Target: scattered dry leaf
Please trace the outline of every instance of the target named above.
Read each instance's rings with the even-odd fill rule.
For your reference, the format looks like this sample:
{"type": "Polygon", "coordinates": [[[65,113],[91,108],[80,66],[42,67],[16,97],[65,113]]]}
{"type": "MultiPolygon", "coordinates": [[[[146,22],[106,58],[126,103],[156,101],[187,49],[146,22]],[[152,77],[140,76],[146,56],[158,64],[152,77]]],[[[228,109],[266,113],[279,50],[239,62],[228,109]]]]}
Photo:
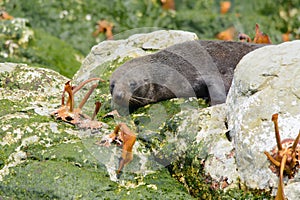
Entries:
{"type": "Polygon", "coordinates": [[[251,38],[247,35],[243,33],[239,33],[238,36],[239,41],[244,42],[252,42],[251,38]]]}
{"type": "Polygon", "coordinates": [[[230,10],[231,6],[231,2],[229,1],[221,1],[220,4],[220,12],[221,14],[225,14],[230,10]]]}
{"type": "Polygon", "coordinates": [[[282,35],[282,41],[285,42],[290,41],[290,33],[288,32],[283,34],[282,35]]]}
{"type": "Polygon", "coordinates": [[[97,29],[98,30],[94,31],[93,36],[95,37],[97,36],[101,33],[105,33],[106,37],[106,39],[111,40],[113,39],[113,34],[112,30],[114,26],[114,24],[110,22],[109,22],[106,20],[101,20],[97,22],[97,29]]]}
{"type": "Polygon", "coordinates": [[[259,26],[260,25],[256,24],[255,29],[255,36],[253,40],[251,40],[251,39],[247,34],[241,33],[238,35],[238,39],[243,42],[250,42],[258,44],[270,44],[272,43],[271,40],[268,35],[260,31],[259,26]]]}
{"type": "Polygon", "coordinates": [[[113,143],[114,143],[118,146],[122,146],[122,151],[121,158],[119,162],[119,166],[117,171],[118,177],[122,171],[123,167],[127,164],[132,161],[133,157],[133,155],[132,150],[136,140],[136,136],[134,132],[130,130],[128,126],[124,123],[119,123],[115,128],[113,132],[103,137],[99,144],[100,145],[108,147],[113,143]]]}
{"type": "Polygon", "coordinates": [[[94,120],[95,117],[99,111],[101,104],[100,102],[96,102],[95,105],[95,110],[93,114],[92,118],[82,113],[82,109],[84,105],[94,90],[98,85],[98,83],[93,85],[80,103],[78,107],[76,108],[75,109],[74,102],[74,96],[76,92],[80,90],[83,86],[92,81],[102,81],[103,83],[103,80],[99,78],[91,78],[81,83],[76,87],[72,86],[69,80],[65,85],[62,96],[61,107],[56,110],[52,113],[50,114],[57,120],[61,120],[67,122],[71,124],[76,125],[80,128],[89,129],[97,129],[102,127],[102,123],[98,121],[94,120]],[[69,96],[68,97],[67,103],[65,105],[65,92],[67,92],[69,96]]]}
{"type": "Polygon", "coordinates": [[[10,20],[14,18],[14,17],[10,15],[5,11],[0,11],[0,20],[10,20]]]}
{"type": "Polygon", "coordinates": [[[272,120],[274,124],[275,131],[275,135],[277,146],[272,150],[271,154],[265,151],[264,153],[273,165],[271,169],[272,171],[275,169],[276,174],[279,175],[278,189],[277,192],[275,199],[280,200],[285,200],[284,189],[283,175],[288,175],[289,178],[293,178],[295,174],[300,166],[300,130],[295,140],[290,138],[282,140],[280,138],[278,123],[278,113],[276,113],[272,115],[272,120]]]}
{"type": "Polygon", "coordinates": [[[235,37],[237,32],[234,26],[231,27],[217,34],[217,39],[223,40],[230,41],[234,40],[235,37]]]}
{"type": "Polygon", "coordinates": [[[175,4],[174,0],[161,0],[162,8],[165,10],[175,10],[175,4]]]}
{"type": "Polygon", "coordinates": [[[260,31],[259,26],[257,23],[255,29],[256,34],[254,40],[253,38],[253,43],[260,44],[270,44],[272,43],[268,35],[260,31]]]}

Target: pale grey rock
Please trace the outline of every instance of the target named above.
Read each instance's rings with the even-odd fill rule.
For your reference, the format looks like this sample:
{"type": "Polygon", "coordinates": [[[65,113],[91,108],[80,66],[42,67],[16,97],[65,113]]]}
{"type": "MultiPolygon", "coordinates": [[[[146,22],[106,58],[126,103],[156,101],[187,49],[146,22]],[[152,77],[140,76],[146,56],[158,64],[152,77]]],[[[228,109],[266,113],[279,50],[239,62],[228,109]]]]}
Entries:
{"type": "MultiPolygon", "coordinates": [[[[176,152],[179,156],[183,156],[190,153],[188,152],[191,146],[200,144],[196,154],[197,158],[203,159],[205,173],[221,186],[224,181],[228,184],[226,188],[236,188],[239,182],[239,176],[236,165],[234,154],[235,154],[233,143],[229,141],[226,135],[227,129],[225,125],[226,111],[226,104],[221,104],[215,106],[202,109],[198,109],[196,108],[184,110],[174,116],[173,118],[178,125],[177,131],[173,137],[168,139],[168,143],[174,142],[175,149],[170,151],[176,152]],[[177,123],[175,119],[180,119],[177,123]]],[[[179,158],[173,155],[173,161],[179,158]]]]}
{"type": "MultiPolygon", "coordinates": [[[[1,79],[0,84],[1,84],[0,93],[0,100],[5,100],[10,101],[16,103],[15,107],[19,106],[21,111],[34,110],[37,114],[41,114],[39,112],[42,108],[50,110],[59,105],[60,103],[60,99],[64,85],[64,84],[68,79],[53,70],[42,68],[31,67],[25,64],[7,63],[0,63],[0,75],[1,79]]],[[[15,113],[12,113],[5,115],[0,116],[1,117],[6,120],[17,117],[26,118],[26,112],[20,112],[15,117],[15,113]]],[[[49,110],[47,113],[48,117],[50,112],[49,110]]],[[[26,130],[29,132],[31,130],[26,130]]]]}
{"type": "MultiPolygon", "coordinates": [[[[9,174],[11,168],[23,163],[27,157],[22,148],[38,142],[41,144],[51,143],[50,139],[45,137],[41,138],[39,136],[45,134],[57,134],[62,132],[63,130],[52,131],[48,123],[39,122],[41,112],[34,112],[42,109],[44,110],[43,115],[46,115],[50,117],[50,113],[60,104],[60,99],[63,87],[63,83],[68,80],[66,77],[60,75],[52,70],[27,66],[26,64],[4,63],[0,63],[0,101],[1,105],[0,120],[0,130],[1,134],[0,143],[0,149],[6,145],[17,145],[14,152],[11,153],[2,169],[0,169],[0,181],[2,181],[5,176],[9,174]],[[35,133],[39,133],[40,135],[33,135],[35,133]]],[[[55,121],[50,124],[55,124],[55,121]]]]}
{"type": "Polygon", "coordinates": [[[85,80],[91,77],[99,76],[110,68],[108,64],[115,61],[118,62],[123,62],[124,59],[130,59],[146,55],[155,51],[160,50],[169,46],[179,43],[187,41],[194,40],[198,39],[195,33],[173,30],[160,30],[145,34],[136,34],[131,36],[127,39],[123,40],[108,41],[104,41],[93,47],[90,52],[84,60],[82,66],[75,75],[73,79],[77,83],[85,80]]]}
{"type": "MultiPolygon", "coordinates": [[[[299,96],[300,80],[300,41],[293,41],[276,45],[272,45],[261,48],[248,54],[241,60],[236,69],[234,74],[233,83],[228,95],[226,103],[228,106],[227,116],[230,133],[234,140],[236,152],[236,161],[241,180],[248,187],[253,188],[266,189],[272,187],[277,188],[278,178],[269,168],[270,163],[264,154],[264,150],[270,152],[276,144],[273,121],[272,123],[271,118],[272,114],[279,113],[279,126],[281,139],[297,137],[300,127],[300,100],[299,96]]],[[[294,199],[295,195],[299,194],[300,188],[299,179],[292,184],[285,185],[286,194],[290,199],[294,199]]]]}
{"type": "Polygon", "coordinates": [[[288,186],[285,186],[284,190],[285,194],[285,195],[288,199],[289,200],[298,200],[300,196],[300,192],[299,187],[300,189],[300,185],[299,174],[298,177],[294,177],[295,181],[290,181],[288,182],[288,186]]]}
{"type": "Polygon", "coordinates": [[[226,108],[227,108],[225,104],[215,106],[211,107],[201,110],[199,113],[203,118],[199,121],[199,125],[201,128],[197,135],[197,142],[201,142],[205,144],[208,148],[208,157],[205,162],[205,173],[211,176],[215,181],[219,182],[226,181],[230,188],[237,187],[238,183],[238,179],[239,175],[236,169],[235,154],[234,146],[232,142],[230,142],[226,136],[227,128],[225,125],[226,112],[226,108]]]}
{"type": "Polygon", "coordinates": [[[127,41],[127,46],[135,46],[143,49],[144,50],[160,50],[168,47],[175,44],[180,43],[187,41],[194,40],[198,39],[197,35],[194,33],[178,30],[168,30],[170,31],[164,30],[159,30],[146,34],[136,34],[129,37],[127,41]]]}
{"type": "Polygon", "coordinates": [[[17,66],[19,66],[17,64],[13,63],[0,63],[0,73],[4,72],[8,72],[9,73],[13,71],[16,67],[17,66]]]}

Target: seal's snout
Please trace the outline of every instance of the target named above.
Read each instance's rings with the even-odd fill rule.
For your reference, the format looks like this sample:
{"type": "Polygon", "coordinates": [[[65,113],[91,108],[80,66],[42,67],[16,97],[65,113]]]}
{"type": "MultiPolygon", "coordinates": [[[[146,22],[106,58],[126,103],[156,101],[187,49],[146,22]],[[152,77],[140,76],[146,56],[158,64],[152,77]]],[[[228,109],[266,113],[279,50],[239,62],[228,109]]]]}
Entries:
{"type": "Polygon", "coordinates": [[[119,91],[115,90],[114,92],[113,90],[112,96],[112,100],[113,104],[117,104],[116,105],[124,107],[124,106],[128,106],[128,100],[126,100],[126,95],[123,91],[119,91]]]}
{"type": "Polygon", "coordinates": [[[115,99],[119,101],[123,99],[124,99],[125,95],[123,91],[120,91],[116,92],[113,94],[114,98],[115,99]]]}

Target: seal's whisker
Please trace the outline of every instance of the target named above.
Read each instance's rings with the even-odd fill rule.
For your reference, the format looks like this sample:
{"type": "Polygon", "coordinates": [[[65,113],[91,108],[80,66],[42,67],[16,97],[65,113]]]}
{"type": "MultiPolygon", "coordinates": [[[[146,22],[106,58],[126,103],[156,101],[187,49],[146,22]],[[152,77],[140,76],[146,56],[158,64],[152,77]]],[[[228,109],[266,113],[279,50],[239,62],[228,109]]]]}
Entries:
{"type": "Polygon", "coordinates": [[[141,104],[143,103],[139,100],[134,98],[130,98],[129,103],[136,103],[141,104]]]}
{"type": "Polygon", "coordinates": [[[139,99],[143,100],[152,101],[152,99],[148,98],[141,97],[137,96],[132,96],[132,98],[136,100],[139,99]]]}

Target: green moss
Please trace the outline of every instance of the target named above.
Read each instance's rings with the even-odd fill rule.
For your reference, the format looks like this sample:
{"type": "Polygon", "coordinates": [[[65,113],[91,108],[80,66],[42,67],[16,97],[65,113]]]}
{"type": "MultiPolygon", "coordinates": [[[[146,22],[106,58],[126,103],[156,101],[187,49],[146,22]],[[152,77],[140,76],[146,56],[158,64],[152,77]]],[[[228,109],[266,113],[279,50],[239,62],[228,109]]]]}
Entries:
{"type": "Polygon", "coordinates": [[[131,189],[127,189],[123,188],[118,195],[120,195],[121,200],[122,199],[132,199],[136,200],[143,199],[153,199],[157,200],[164,199],[170,200],[175,199],[182,200],[195,199],[187,193],[186,187],[185,189],[183,186],[176,182],[174,182],[174,178],[170,177],[169,172],[165,169],[160,170],[162,171],[156,171],[156,173],[148,175],[140,180],[136,178],[136,182],[143,181],[144,185],[137,187],[139,188],[131,189]]]}
{"type": "Polygon", "coordinates": [[[4,148],[1,148],[0,151],[0,171],[6,163],[7,155],[6,157],[6,152],[4,148]]]}
{"type": "Polygon", "coordinates": [[[6,115],[6,114],[10,114],[15,112],[19,110],[21,108],[17,108],[19,107],[19,104],[12,101],[6,99],[2,99],[1,101],[0,99],[0,109],[1,107],[0,113],[0,117],[6,115]]]}
{"type": "Polygon", "coordinates": [[[70,45],[65,42],[60,40],[57,38],[50,35],[46,32],[41,29],[34,29],[35,37],[25,49],[21,49],[20,53],[19,58],[14,57],[12,58],[8,58],[7,61],[20,62],[29,63],[33,63],[38,64],[39,67],[46,67],[54,70],[65,76],[71,78],[80,67],[80,63],[79,58],[83,58],[81,54],[73,49],[70,45]]]}
{"type": "Polygon", "coordinates": [[[81,54],[73,49],[72,46],[63,41],[60,40],[50,35],[41,29],[37,29],[35,32],[35,39],[32,44],[32,50],[30,53],[34,54],[34,56],[28,56],[31,60],[32,63],[38,63],[47,66],[47,68],[53,69],[61,74],[71,78],[79,68],[81,64],[77,57],[81,58],[81,54]],[[37,62],[33,59],[40,60],[37,62]]]}
{"type": "Polygon", "coordinates": [[[18,167],[14,168],[10,176],[6,177],[2,184],[0,185],[1,197],[6,198],[14,198],[21,199],[25,197],[31,199],[115,199],[194,199],[189,196],[184,187],[174,181],[168,174],[166,170],[161,171],[138,180],[137,178],[134,182],[144,181],[142,185],[135,188],[128,188],[121,186],[114,182],[110,181],[106,173],[102,169],[90,168],[83,168],[72,163],[55,161],[49,161],[40,162],[36,161],[31,161],[18,167]]]}
{"type": "Polygon", "coordinates": [[[18,62],[25,63],[34,63],[40,66],[46,66],[59,72],[63,75],[70,77],[77,71],[80,66],[80,62],[79,59],[82,59],[82,55],[77,51],[74,50],[72,46],[61,40],[55,37],[50,35],[46,32],[41,29],[36,29],[32,30],[28,21],[29,20],[22,19],[18,20],[4,20],[0,21],[0,29],[2,30],[2,34],[0,36],[0,61],[18,62]],[[26,38],[29,37],[24,44],[22,43],[24,39],[22,38],[26,38]],[[9,46],[5,45],[9,42],[12,44],[9,46]]]}
{"type": "MultiPolygon", "coordinates": [[[[22,147],[21,150],[27,153],[27,155],[33,159],[42,160],[45,149],[47,149],[46,146],[52,145],[56,145],[61,143],[69,141],[78,140],[78,137],[70,135],[64,132],[59,133],[61,134],[56,134],[51,131],[48,123],[52,120],[46,116],[41,116],[37,114],[32,110],[28,110],[20,112],[21,110],[15,112],[14,116],[8,119],[2,118],[0,125],[1,129],[0,137],[0,141],[5,143],[0,147],[4,152],[1,157],[6,164],[8,158],[21,144],[23,139],[33,136],[38,136],[40,140],[36,143],[30,144],[22,147]]],[[[57,130],[62,130],[67,128],[69,124],[62,123],[57,126],[57,130]]],[[[1,100],[0,102],[7,101],[5,100],[1,100]]]]}
{"type": "Polygon", "coordinates": [[[76,166],[72,163],[55,161],[46,161],[42,162],[34,161],[30,161],[23,165],[13,169],[10,176],[5,178],[4,183],[0,185],[1,191],[3,191],[2,197],[16,198],[43,199],[95,199],[103,197],[107,198],[114,195],[117,184],[110,181],[105,172],[95,169],[87,169],[76,166]]]}
{"type": "Polygon", "coordinates": [[[43,159],[46,160],[53,160],[58,161],[69,162],[78,165],[82,167],[101,168],[101,167],[95,157],[92,155],[84,145],[81,140],[76,141],[78,142],[73,141],[72,143],[62,144],[58,144],[52,147],[46,148],[43,154],[43,159]]]}
{"type": "MultiPolygon", "coordinates": [[[[186,110],[192,108],[203,108],[208,106],[208,105],[204,100],[200,99],[192,98],[188,99],[180,98],[176,98],[178,99],[173,99],[164,101],[149,105],[147,105],[138,109],[132,113],[132,119],[141,132],[146,129],[149,130],[153,131],[157,131],[161,129],[165,122],[168,123],[168,120],[172,118],[173,116],[181,111],[186,110]]],[[[175,129],[171,131],[173,132],[177,131],[175,129]]]]}
{"type": "Polygon", "coordinates": [[[231,1],[232,5],[230,11],[224,15],[220,15],[220,1],[213,1],[201,0],[197,1],[189,0],[176,1],[176,12],[162,11],[159,0],[151,1],[150,0],[140,1],[130,0],[126,1],[118,0],[108,2],[104,0],[98,1],[75,1],[71,0],[62,2],[58,1],[27,1],[20,4],[18,0],[2,1],[2,4],[10,14],[16,17],[22,17],[27,18],[34,29],[44,29],[48,35],[52,35],[70,44],[83,54],[87,54],[90,50],[92,46],[105,38],[104,34],[100,34],[97,38],[92,37],[92,33],[96,30],[96,22],[101,19],[106,19],[114,23],[114,27],[113,31],[116,39],[123,39],[134,33],[140,33],[149,30],[149,27],[158,27],[166,29],[180,29],[195,32],[202,39],[215,38],[216,34],[233,25],[238,29],[238,32],[245,32],[253,37],[255,23],[259,23],[265,33],[268,33],[271,37],[272,41],[276,43],[281,42],[281,34],[289,31],[294,39],[300,36],[297,30],[299,26],[299,10],[293,9],[299,7],[299,1],[295,0],[286,1],[280,0],[268,0],[262,1],[258,0],[254,0],[250,2],[244,1],[231,1]],[[127,30],[131,34],[126,34],[127,30]]]}
{"type": "Polygon", "coordinates": [[[169,172],[165,169],[156,172],[145,177],[137,177],[133,179],[128,179],[128,184],[141,185],[135,188],[129,187],[128,188],[111,181],[103,165],[92,156],[81,142],[80,141],[73,143],[61,144],[46,148],[39,149],[29,148],[24,149],[28,157],[27,161],[23,164],[11,169],[10,175],[6,176],[0,187],[2,198],[22,198],[26,197],[32,199],[37,199],[41,198],[46,199],[98,199],[96,198],[107,199],[115,198],[122,199],[176,199],[192,199],[187,192],[186,189],[169,176],[169,172]],[[36,152],[43,152],[43,155],[37,159],[36,152]]]}
{"type": "Polygon", "coordinates": [[[118,57],[112,61],[105,62],[102,64],[96,67],[91,73],[92,74],[99,74],[101,79],[105,80],[104,84],[102,81],[99,85],[98,88],[101,89],[101,92],[106,94],[110,94],[109,87],[109,83],[110,77],[114,70],[126,62],[134,58],[129,57],[126,57],[122,58],[118,57]]]}
{"type": "MultiPolygon", "coordinates": [[[[173,29],[177,27],[172,23],[173,15],[162,10],[158,1],[137,1],[133,0],[127,1],[123,1],[119,0],[115,1],[107,1],[103,0],[97,1],[75,1],[71,0],[67,1],[27,1],[21,4],[20,4],[18,0],[11,0],[4,3],[7,10],[14,16],[28,18],[34,28],[42,28],[48,33],[68,42],[83,54],[87,54],[90,50],[92,46],[96,44],[99,40],[104,40],[105,38],[104,34],[100,34],[99,38],[95,38],[91,35],[96,29],[96,22],[101,19],[106,19],[114,23],[114,28],[113,33],[118,34],[130,29],[145,27],[165,27],[173,29]]],[[[135,31],[140,32],[141,30],[135,31]]]]}

